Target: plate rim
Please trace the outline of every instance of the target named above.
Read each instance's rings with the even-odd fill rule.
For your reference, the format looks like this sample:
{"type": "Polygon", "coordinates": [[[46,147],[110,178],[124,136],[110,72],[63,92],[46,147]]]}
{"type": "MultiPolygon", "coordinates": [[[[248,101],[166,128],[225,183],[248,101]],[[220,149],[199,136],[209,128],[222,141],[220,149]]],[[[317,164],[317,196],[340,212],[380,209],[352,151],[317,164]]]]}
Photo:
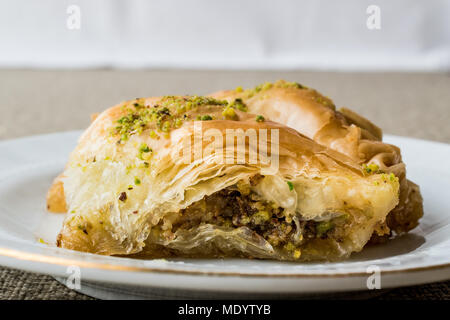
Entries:
{"type": "MultiPolygon", "coordinates": [[[[31,253],[14,249],[0,247],[0,256],[7,257],[17,260],[22,260],[61,266],[71,266],[76,265],[82,268],[87,268],[101,270],[128,272],[156,273],[163,274],[187,275],[206,276],[237,277],[260,278],[327,278],[360,277],[368,274],[365,272],[325,273],[274,273],[270,274],[264,273],[251,273],[203,271],[158,268],[141,266],[141,267],[116,264],[100,263],[89,261],[85,261],[35,253],[31,253]],[[20,258],[22,257],[28,257],[28,259],[20,258]]],[[[443,269],[450,268],[450,263],[441,263],[441,264],[419,267],[413,267],[404,269],[384,270],[380,267],[380,274],[411,273],[418,272],[439,270],[443,269]]]]}

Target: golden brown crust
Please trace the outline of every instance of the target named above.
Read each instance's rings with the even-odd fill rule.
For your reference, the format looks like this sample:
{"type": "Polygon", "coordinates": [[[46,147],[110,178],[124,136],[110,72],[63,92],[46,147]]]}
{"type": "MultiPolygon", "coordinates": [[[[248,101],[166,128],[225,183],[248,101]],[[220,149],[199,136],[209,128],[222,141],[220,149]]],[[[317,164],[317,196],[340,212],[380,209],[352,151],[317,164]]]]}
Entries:
{"type": "MultiPolygon", "coordinates": [[[[245,162],[237,164],[237,152],[230,153],[225,141],[228,130],[238,129],[246,131],[253,130],[260,139],[261,129],[277,129],[280,138],[276,140],[277,149],[272,149],[272,133],[267,136],[267,144],[271,145],[269,154],[276,153],[279,163],[278,170],[274,173],[263,174],[270,189],[266,194],[283,189],[276,195],[287,198],[284,209],[294,213],[301,212],[303,218],[311,220],[350,207],[352,215],[358,216],[355,226],[357,232],[349,233],[342,241],[317,239],[305,246],[302,260],[341,258],[361,249],[368,240],[376,224],[384,221],[386,215],[397,203],[398,182],[394,179],[389,180],[382,175],[366,176],[358,163],[345,155],[316,143],[293,129],[273,121],[256,121],[256,115],[234,109],[235,116],[232,120],[225,118],[223,105],[207,104],[183,113],[187,120],[173,128],[168,134],[158,131],[158,138],[152,137],[152,132],[157,131],[157,121],[146,122],[143,130],[139,133],[132,130],[126,139],[114,133],[118,120],[128,116],[137,121],[141,120],[137,114],[141,110],[162,110],[159,97],[126,102],[125,109],[122,103],[101,113],[81,137],[77,146],[72,153],[63,178],[69,212],[58,238],[58,245],[65,248],[101,254],[113,255],[134,254],[152,246],[161,244],[157,234],[154,239],[148,242],[150,232],[157,228],[170,231],[173,219],[181,210],[211,194],[255,175],[269,166],[260,162],[251,163],[249,159],[250,143],[254,147],[258,145],[245,139],[245,162]],[[220,155],[214,152],[211,159],[203,157],[197,164],[185,163],[173,156],[185,150],[185,140],[193,141],[196,134],[196,117],[208,114],[213,120],[201,121],[201,134],[206,137],[212,129],[220,137],[225,154],[234,161],[216,164],[213,160],[220,155]],[[142,144],[153,150],[146,166],[139,154],[142,144]],[[129,195],[121,197],[124,190],[129,195]]],[[[264,258],[279,258],[267,244],[264,249],[253,245],[243,247],[242,243],[254,241],[252,233],[247,234],[244,229],[224,230],[215,229],[211,226],[201,226],[207,228],[201,233],[202,239],[191,239],[197,232],[180,233],[177,238],[165,239],[163,245],[170,249],[197,256],[202,252],[214,256],[240,255],[264,258]],[[187,250],[179,249],[194,241],[201,241],[202,246],[189,245],[187,250]],[[215,242],[208,242],[212,237],[215,242]]],[[[203,141],[201,148],[204,154],[210,145],[209,141],[203,141]]],[[[188,156],[196,156],[194,147],[188,156]]]]}
{"type": "MultiPolygon", "coordinates": [[[[67,206],[64,193],[64,185],[61,179],[64,176],[61,174],[54,179],[48,191],[46,199],[47,199],[47,211],[54,213],[67,213],[67,206]]],[[[94,113],[90,115],[91,123],[95,121],[100,114],[101,113],[94,113]]]]}
{"type": "Polygon", "coordinates": [[[64,189],[63,183],[61,180],[61,175],[54,179],[54,180],[47,194],[47,208],[49,212],[58,213],[63,213],[67,212],[66,201],[65,202],[64,189]]]}
{"type": "Polygon", "coordinates": [[[274,121],[279,122],[291,127],[322,145],[338,151],[348,156],[360,164],[374,163],[378,165],[383,172],[393,173],[400,178],[401,187],[400,192],[400,203],[390,214],[388,220],[388,227],[398,233],[407,232],[418,225],[418,221],[423,215],[422,199],[419,187],[406,179],[406,167],[402,161],[400,149],[395,146],[381,142],[382,136],[382,130],[368,120],[347,108],[341,108],[338,112],[332,101],[315,90],[283,81],[279,81],[274,84],[270,84],[258,90],[232,90],[216,92],[210,96],[222,99],[233,100],[240,97],[247,104],[250,112],[261,114],[274,121]]]}
{"type": "Polygon", "coordinates": [[[100,113],[93,113],[94,114],[91,114],[90,118],[92,123],[93,122],[94,122],[97,117],[98,117],[100,113]]]}
{"type": "Polygon", "coordinates": [[[343,107],[338,110],[345,118],[350,125],[353,124],[361,128],[362,130],[362,138],[372,140],[377,140],[382,141],[382,129],[377,126],[365,118],[353,111],[347,108],[343,107]]]}
{"type": "MultiPolygon", "coordinates": [[[[380,141],[382,137],[381,130],[366,119],[347,109],[338,112],[331,100],[311,89],[288,85],[284,81],[255,92],[223,91],[211,96],[231,102],[242,98],[249,112],[236,111],[234,120],[224,119],[221,106],[212,105],[187,112],[189,120],[174,128],[167,136],[160,134],[157,140],[151,137],[150,131],[158,128],[153,124],[148,124],[142,134],[134,134],[126,141],[110,134],[120,118],[127,115],[127,110],[122,103],[105,111],[96,117],[80,139],[65,171],[68,183],[65,198],[64,186],[58,178],[49,191],[48,200],[50,210],[66,210],[66,199],[70,212],[58,237],[58,245],[66,248],[108,255],[135,254],[151,247],[162,254],[161,245],[156,242],[143,243],[152,228],[162,221],[171,226],[171,219],[162,216],[175,212],[211,193],[222,188],[216,180],[208,182],[203,177],[200,188],[194,178],[215,169],[209,168],[200,169],[193,167],[188,170],[168,156],[184,151],[181,139],[195,139],[194,118],[207,114],[215,120],[202,121],[202,134],[213,128],[225,140],[226,129],[254,129],[259,138],[259,129],[276,129],[280,130],[279,151],[279,171],[284,180],[301,176],[341,176],[356,181],[367,179],[362,170],[362,164],[376,163],[383,172],[393,173],[400,179],[400,202],[397,195],[399,184],[396,180],[388,191],[367,190],[360,195],[379,197],[373,202],[383,207],[375,220],[368,221],[368,228],[360,226],[354,233],[354,237],[342,243],[323,241],[318,239],[306,245],[301,259],[308,260],[320,258],[331,259],[347,256],[353,251],[359,251],[373,233],[373,242],[387,239],[391,229],[398,233],[405,232],[415,227],[423,213],[422,200],[418,186],[406,179],[406,170],[398,148],[380,141]],[[159,160],[151,164],[152,180],[141,183],[146,188],[141,200],[130,197],[129,204],[135,205],[131,215],[117,203],[117,194],[108,202],[102,203],[112,189],[106,189],[93,196],[94,201],[89,204],[91,195],[111,183],[118,189],[114,192],[124,190],[127,177],[122,175],[107,182],[98,181],[104,177],[113,176],[125,165],[135,161],[137,148],[143,143],[151,148],[159,160]],[[161,202],[155,210],[145,199],[161,200],[166,198],[165,184],[172,195],[174,188],[181,188],[178,193],[189,192],[175,201],[161,202]],[[173,182],[182,170],[185,177],[189,171],[193,180],[184,186],[173,182]],[[257,114],[265,115],[266,121],[260,122],[254,120],[257,114]],[[113,169],[107,167],[106,159],[114,161],[113,169]],[[154,212],[140,218],[142,205],[145,212],[154,212]],[[79,190],[85,187],[92,188],[90,192],[79,190]],[[85,166],[90,172],[84,175],[85,166]],[[97,159],[104,164],[95,163],[97,159]]],[[[199,256],[203,254],[214,256],[241,256],[240,245],[223,233],[213,246],[198,247],[200,251],[186,251],[186,256],[199,256]],[[223,252],[224,248],[230,248],[229,252],[223,252]]],[[[126,106],[142,105],[146,108],[156,108],[162,99],[155,97],[125,102],[126,106]]],[[[239,170],[244,170],[239,177],[249,178],[261,169],[261,164],[254,166],[246,162],[239,170]]],[[[242,255],[265,258],[272,256],[255,250],[242,255]]],[[[175,242],[166,248],[170,254],[178,246],[175,242]]],[[[387,178],[371,181],[371,189],[380,182],[387,178]]],[[[342,189],[352,188],[352,183],[343,182],[342,189]]],[[[234,172],[226,179],[237,181],[234,172]]],[[[203,152],[209,147],[207,143],[202,145],[203,152]]],[[[335,194],[338,200],[343,196],[335,194]]],[[[308,212],[302,209],[302,216],[308,212]]]]}
{"type": "MultiPolygon", "coordinates": [[[[406,170],[401,158],[400,150],[394,146],[380,142],[382,135],[381,129],[350,109],[342,108],[337,112],[333,103],[327,98],[322,96],[316,90],[280,87],[272,87],[249,98],[245,97],[245,93],[230,90],[222,91],[211,94],[213,98],[232,100],[238,98],[244,99],[252,113],[261,114],[275,121],[289,126],[319,143],[343,153],[359,163],[376,163],[384,171],[393,173],[401,179],[401,186],[400,203],[392,212],[388,219],[390,228],[400,233],[409,231],[416,226],[423,213],[422,199],[419,187],[410,181],[406,180],[406,170]]],[[[62,185],[52,187],[48,197],[50,206],[54,196],[56,204],[64,198],[62,185]]],[[[65,206],[59,205],[57,210],[63,210],[65,206]]],[[[148,98],[155,101],[159,98],[148,98]]]]}

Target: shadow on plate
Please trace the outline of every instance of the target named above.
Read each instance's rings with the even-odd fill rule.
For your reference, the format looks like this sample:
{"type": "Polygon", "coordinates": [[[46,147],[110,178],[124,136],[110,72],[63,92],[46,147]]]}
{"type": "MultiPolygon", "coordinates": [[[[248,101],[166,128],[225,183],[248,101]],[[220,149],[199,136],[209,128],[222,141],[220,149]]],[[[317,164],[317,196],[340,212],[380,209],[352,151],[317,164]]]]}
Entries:
{"type": "Polygon", "coordinates": [[[391,240],[387,242],[382,244],[372,245],[366,246],[361,252],[355,253],[347,260],[354,262],[358,261],[364,261],[387,258],[391,257],[398,256],[409,253],[416,250],[425,243],[425,238],[420,235],[412,233],[408,233],[391,240]]]}

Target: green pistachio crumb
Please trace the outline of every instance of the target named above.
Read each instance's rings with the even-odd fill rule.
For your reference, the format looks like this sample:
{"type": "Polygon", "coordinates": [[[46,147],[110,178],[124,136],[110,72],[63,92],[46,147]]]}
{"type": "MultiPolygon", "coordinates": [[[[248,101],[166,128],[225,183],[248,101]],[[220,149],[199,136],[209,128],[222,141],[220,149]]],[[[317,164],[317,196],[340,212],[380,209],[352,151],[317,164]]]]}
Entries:
{"type": "Polygon", "coordinates": [[[398,182],[398,179],[395,175],[394,173],[390,173],[389,178],[391,182],[393,182],[397,180],[398,182]]]}
{"type": "Polygon", "coordinates": [[[158,137],[158,136],[154,130],[151,130],[149,134],[152,139],[157,139],[158,137]]]}
{"type": "Polygon", "coordinates": [[[288,187],[289,185],[289,190],[292,191],[294,190],[294,186],[292,182],[291,181],[287,181],[288,187]]]}
{"type": "Polygon", "coordinates": [[[229,104],[229,107],[231,107],[241,111],[246,112],[248,111],[248,107],[245,104],[241,98],[238,98],[229,104]]]}
{"type": "Polygon", "coordinates": [[[376,164],[372,163],[370,164],[363,164],[363,169],[365,173],[370,174],[380,173],[381,172],[379,166],[376,164]]]}
{"type": "Polygon", "coordinates": [[[235,111],[232,107],[227,107],[223,110],[222,114],[226,119],[235,120],[237,117],[237,115],[235,111]]]}
{"type": "MultiPolygon", "coordinates": [[[[252,89],[247,89],[242,92],[244,97],[247,98],[251,98],[256,94],[262,92],[263,92],[272,88],[291,88],[302,89],[306,89],[308,88],[296,82],[290,82],[282,80],[277,81],[273,83],[267,82],[258,85],[252,89]]],[[[241,92],[236,90],[237,93],[241,92]]]]}
{"type": "Polygon", "coordinates": [[[334,227],[333,223],[330,221],[323,221],[316,224],[316,234],[319,238],[326,234],[329,231],[334,227]]]}
{"type": "Polygon", "coordinates": [[[140,152],[143,153],[147,153],[151,151],[151,149],[146,145],[148,144],[142,143],[139,149],[140,152]]]}
{"type": "Polygon", "coordinates": [[[264,210],[262,210],[252,215],[251,219],[254,224],[259,225],[263,224],[271,218],[271,216],[269,212],[264,210]]]}
{"type": "Polygon", "coordinates": [[[175,120],[175,127],[177,127],[177,128],[181,126],[183,122],[183,120],[179,118],[175,120]]]}
{"type": "Polygon", "coordinates": [[[204,121],[212,120],[213,118],[209,115],[205,115],[201,117],[201,120],[204,121]]]}
{"type": "Polygon", "coordinates": [[[265,120],[265,118],[261,115],[257,115],[256,117],[256,121],[259,122],[264,122],[265,120]]]}
{"type": "MultiPolygon", "coordinates": [[[[173,128],[177,128],[181,126],[183,120],[188,118],[187,111],[194,110],[201,106],[226,106],[230,103],[224,100],[219,100],[208,97],[194,96],[181,97],[171,96],[165,96],[152,106],[147,106],[137,103],[134,104],[135,108],[129,107],[122,108],[127,113],[116,121],[116,125],[111,129],[111,134],[120,136],[122,141],[128,140],[131,135],[140,134],[150,127],[151,124],[156,124],[157,129],[167,133],[173,128]]],[[[159,138],[156,134],[150,132],[151,138],[159,138]]]]}

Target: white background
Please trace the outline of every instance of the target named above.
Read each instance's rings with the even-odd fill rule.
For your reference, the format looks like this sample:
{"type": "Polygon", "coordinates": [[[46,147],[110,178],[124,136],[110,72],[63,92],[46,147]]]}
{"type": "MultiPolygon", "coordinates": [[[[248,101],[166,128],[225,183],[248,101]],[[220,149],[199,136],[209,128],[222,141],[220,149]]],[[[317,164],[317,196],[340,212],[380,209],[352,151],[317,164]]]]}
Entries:
{"type": "Polygon", "coordinates": [[[340,1],[294,0],[261,1],[255,0],[224,0],[220,1],[202,0],[156,0],[152,1],[136,0],[121,1],[91,0],[0,0],[0,67],[69,68],[109,67],[128,68],[165,68],[300,69],[363,70],[413,70],[450,71],[450,0],[417,0],[377,1],[355,0],[340,1]],[[369,30],[366,25],[368,6],[374,4],[381,8],[381,30],[369,30]],[[71,5],[78,5],[81,10],[81,30],[71,30],[67,28],[67,8],[71,5]]]}

